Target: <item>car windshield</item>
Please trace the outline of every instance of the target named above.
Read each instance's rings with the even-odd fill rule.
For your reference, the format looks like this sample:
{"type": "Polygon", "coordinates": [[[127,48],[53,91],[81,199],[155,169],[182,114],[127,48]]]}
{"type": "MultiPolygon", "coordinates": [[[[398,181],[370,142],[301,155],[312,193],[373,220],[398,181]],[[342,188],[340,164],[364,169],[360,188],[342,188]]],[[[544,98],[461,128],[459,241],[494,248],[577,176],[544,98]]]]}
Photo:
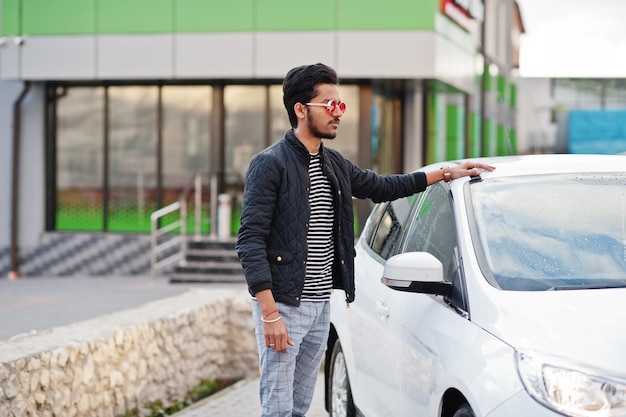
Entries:
{"type": "Polygon", "coordinates": [[[473,214],[472,239],[477,252],[481,269],[492,285],[507,290],[549,290],[620,287],[626,286],[626,174],[561,174],[546,176],[527,176],[487,179],[469,184],[468,210],[473,214]]]}

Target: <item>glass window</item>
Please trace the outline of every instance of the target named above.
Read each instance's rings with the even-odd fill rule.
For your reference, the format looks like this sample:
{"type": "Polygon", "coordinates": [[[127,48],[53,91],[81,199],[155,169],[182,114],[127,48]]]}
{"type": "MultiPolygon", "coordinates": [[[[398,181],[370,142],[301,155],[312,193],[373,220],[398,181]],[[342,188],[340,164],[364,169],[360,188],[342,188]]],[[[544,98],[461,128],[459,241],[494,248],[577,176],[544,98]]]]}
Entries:
{"type": "MultiPolygon", "coordinates": [[[[178,199],[193,175],[197,173],[207,174],[210,169],[210,153],[212,100],[213,90],[211,86],[162,86],[162,94],[163,119],[162,148],[162,182],[163,206],[172,203],[178,199]]],[[[210,179],[208,175],[202,175],[203,189],[200,216],[200,230],[207,235],[210,231],[210,221],[208,208],[210,204],[209,183],[210,179]]],[[[193,216],[188,215],[187,231],[194,230],[195,224],[193,216]]],[[[195,208],[195,199],[189,198],[188,213],[193,213],[195,208]]],[[[162,225],[168,221],[177,219],[176,215],[168,215],[162,221],[162,225]]]]}
{"type": "Polygon", "coordinates": [[[342,117],[337,137],[333,140],[328,139],[324,141],[324,145],[337,150],[346,158],[356,163],[358,156],[358,137],[359,111],[359,86],[339,86],[341,100],[346,103],[347,110],[342,117]]]}
{"type": "Polygon", "coordinates": [[[164,203],[169,204],[177,199],[191,176],[197,172],[207,172],[210,168],[209,163],[210,125],[212,106],[212,88],[208,86],[163,86],[162,91],[163,119],[163,169],[164,203]]]}
{"type": "Polygon", "coordinates": [[[373,101],[371,110],[371,134],[370,141],[372,164],[372,169],[376,172],[383,174],[389,174],[401,172],[402,160],[402,102],[398,96],[399,93],[395,93],[387,88],[377,88],[373,97],[373,101]]]}
{"type": "Polygon", "coordinates": [[[271,85],[269,89],[270,119],[270,143],[274,143],[280,140],[284,136],[285,132],[291,128],[288,116],[283,101],[283,96],[282,85],[271,85]]]}
{"type": "Polygon", "coordinates": [[[150,214],[158,208],[156,203],[157,171],[157,122],[158,86],[133,86],[131,87],[109,87],[109,94],[109,190],[108,213],[108,231],[141,231],[146,232],[150,230],[150,214]]]}
{"type": "Polygon", "coordinates": [[[266,110],[267,88],[263,86],[227,86],[224,90],[225,122],[225,152],[226,156],[225,171],[225,178],[227,186],[236,189],[242,189],[246,170],[252,157],[266,146],[266,110]]]}
{"type": "Polygon", "coordinates": [[[103,145],[103,130],[104,87],[76,87],[59,91],[57,106],[56,134],[57,144],[56,213],[55,223],[56,230],[95,231],[103,229],[103,145]]]}
{"type": "Polygon", "coordinates": [[[401,237],[401,233],[408,217],[411,207],[412,199],[408,198],[402,198],[388,203],[386,209],[377,225],[375,233],[371,242],[371,247],[373,251],[380,255],[383,259],[387,259],[394,254],[394,250],[401,237]]]}
{"type": "Polygon", "coordinates": [[[508,290],[541,290],[591,288],[626,286],[626,174],[591,174],[567,174],[547,176],[526,176],[487,180],[467,185],[471,192],[471,209],[475,226],[472,240],[478,252],[481,269],[493,286],[508,290]]]}
{"type": "Polygon", "coordinates": [[[387,203],[376,204],[368,217],[364,226],[363,232],[363,236],[365,240],[368,244],[372,242],[377,227],[381,217],[385,211],[387,203]]]}
{"type": "MultiPolygon", "coordinates": [[[[143,86],[112,85],[108,87],[98,86],[77,86],[59,87],[56,97],[56,119],[51,125],[56,127],[56,161],[55,198],[51,200],[56,230],[121,231],[146,232],[150,230],[150,214],[161,206],[175,201],[193,173],[216,169],[210,165],[211,143],[223,138],[212,138],[213,87],[193,85],[143,86]],[[160,136],[162,154],[158,156],[160,136]],[[163,105],[159,114],[159,102],[163,105]],[[159,174],[159,160],[162,170],[159,174]]],[[[268,145],[281,139],[290,127],[287,114],[282,101],[282,85],[230,85],[224,87],[224,172],[217,173],[224,176],[225,191],[233,196],[233,224],[238,225],[237,212],[245,174],[252,157],[268,145]]],[[[342,119],[340,134],[335,141],[325,141],[328,146],[337,149],[348,159],[356,160],[358,155],[359,86],[339,86],[342,98],[348,105],[348,110],[342,119]]]]}
{"type": "Polygon", "coordinates": [[[453,280],[456,269],[455,249],[457,245],[457,237],[453,212],[449,192],[442,185],[431,185],[424,194],[407,235],[403,252],[429,252],[443,264],[444,275],[449,281],[453,280]]]}

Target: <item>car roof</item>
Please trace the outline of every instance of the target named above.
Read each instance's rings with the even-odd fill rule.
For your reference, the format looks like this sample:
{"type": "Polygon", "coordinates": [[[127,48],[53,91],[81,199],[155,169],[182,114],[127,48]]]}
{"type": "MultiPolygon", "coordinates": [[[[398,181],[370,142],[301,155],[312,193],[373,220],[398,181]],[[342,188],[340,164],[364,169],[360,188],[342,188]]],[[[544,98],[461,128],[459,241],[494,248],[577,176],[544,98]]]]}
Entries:
{"type": "Polygon", "coordinates": [[[459,164],[465,161],[473,161],[495,166],[495,170],[491,172],[485,172],[480,175],[486,178],[526,175],[563,173],[593,173],[610,172],[615,173],[622,172],[626,173],[626,155],[582,154],[541,154],[537,155],[526,155],[491,157],[473,158],[454,161],[442,162],[429,165],[419,171],[429,171],[452,165],[459,164]]]}

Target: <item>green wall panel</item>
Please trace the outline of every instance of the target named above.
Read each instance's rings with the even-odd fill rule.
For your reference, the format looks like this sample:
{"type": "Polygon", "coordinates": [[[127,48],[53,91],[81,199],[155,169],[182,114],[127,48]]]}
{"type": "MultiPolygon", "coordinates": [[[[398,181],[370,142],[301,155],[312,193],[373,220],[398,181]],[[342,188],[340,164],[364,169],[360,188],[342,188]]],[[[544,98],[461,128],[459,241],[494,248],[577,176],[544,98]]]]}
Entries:
{"type": "Polygon", "coordinates": [[[446,156],[446,130],[445,126],[446,110],[446,106],[445,101],[441,94],[431,90],[428,99],[428,116],[427,121],[428,125],[427,150],[427,159],[426,163],[428,164],[445,160],[446,156]]]}
{"type": "MultiPolygon", "coordinates": [[[[256,30],[261,31],[331,31],[335,29],[335,0],[296,1],[280,0],[256,0],[257,16],[256,30]]],[[[342,2],[345,0],[336,0],[342,2]]]]}
{"type": "Polygon", "coordinates": [[[0,9],[1,18],[0,23],[1,35],[6,36],[13,36],[21,34],[20,24],[21,20],[20,14],[21,14],[20,6],[21,2],[17,0],[4,0],[0,1],[1,11],[0,9]]]}
{"type": "Polygon", "coordinates": [[[97,14],[98,18],[98,33],[121,34],[150,33],[169,33],[173,32],[173,0],[99,0],[97,14]]]}
{"type": "Polygon", "coordinates": [[[22,33],[25,35],[67,35],[94,34],[96,29],[95,22],[95,0],[22,0],[22,33]]]}
{"type": "Polygon", "coordinates": [[[469,146],[468,153],[467,157],[472,158],[481,157],[481,117],[480,113],[476,112],[471,112],[469,119],[469,146]]]}
{"type": "Polygon", "coordinates": [[[514,130],[507,126],[497,125],[498,145],[498,155],[514,155],[517,153],[516,134],[514,130]]]}
{"type": "Polygon", "coordinates": [[[203,0],[3,0],[1,30],[3,35],[57,35],[106,34],[230,32],[271,31],[394,30],[434,30],[440,0],[327,0],[305,1],[270,0],[231,0],[219,2],[203,0]]]}
{"type": "Polygon", "coordinates": [[[511,84],[510,87],[510,91],[509,104],[511,108],[516,108],[517,106],[517,86],[513,84],[511,84]]]}
{"type": "Polygon", "coordinates": [[[497,151],[497,155],[501,156],[509,154],[509,150],[507,137],[505,127],[499,124],[496,129],[497,131],[497,146],[496,144],[497,151]]]}
{"type": "Polygon", "coordinates": [[[338,30],[435,30],[435,17],[439,9],[440,0],[364,0],[337,0],[338,8],[338,30]]]}
{"type": "Polygon", "coordinates": [[[463,107],[454,104],[446,106],[446,159],[449,160],[463,158],[464,154],[465,118],[464,119],[465,112],[463,107]]]}
{"type": "Polygon", "coordinates": [[[489,69],[489,65],[485,64],[484,70],[485,90],[486,91],[496,91],[497,87],[497,83],[496,80],[497,76],[492,75],[489,69]]]}
{"type": "Polygon", "coordinates": [[[211,2],[204,0],[178,0],[176,3],[176,23],[175,30],[180,33],[235,32],[248,32],[253,31],[254,9],[254,0],[231,0],[220,2],[211,2]]]}
{"type": "Polygon", "coordinates": [[[56,219],[55,230],[62,231],[103,231],[103,219],[102,210],[99,208],[92,208],[78,207],[80,208],[69,207],[65,205],[59,204],[56,209],[56,219]]]}

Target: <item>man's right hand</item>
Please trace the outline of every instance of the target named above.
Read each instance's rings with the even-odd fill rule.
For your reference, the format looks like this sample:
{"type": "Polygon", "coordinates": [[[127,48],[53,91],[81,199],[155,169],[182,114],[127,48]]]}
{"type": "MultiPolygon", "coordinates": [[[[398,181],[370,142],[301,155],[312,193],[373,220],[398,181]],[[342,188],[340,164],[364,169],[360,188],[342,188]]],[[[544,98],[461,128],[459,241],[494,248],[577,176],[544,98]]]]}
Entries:
{"type": "Polygon", "coordinates": [[[261,312],[261,316],[263,323],[263,329],[266,348],[274,349],[278,352],[286,352],[288,346],[295,346],[289,336],[287,327],[282,320],[271,290],[267,290],[259,291],[255,296],[259,304],[261,312]]]}

